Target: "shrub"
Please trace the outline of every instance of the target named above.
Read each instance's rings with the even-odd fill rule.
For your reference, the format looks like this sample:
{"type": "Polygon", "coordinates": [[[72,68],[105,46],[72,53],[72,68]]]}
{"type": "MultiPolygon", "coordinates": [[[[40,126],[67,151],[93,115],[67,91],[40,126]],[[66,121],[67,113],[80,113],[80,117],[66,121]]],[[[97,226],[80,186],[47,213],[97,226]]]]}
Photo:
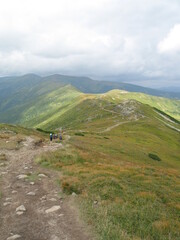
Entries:
{"type": "Polygon", "coordinates": [[[80,136],[84,136],[84,134],[80,132],[76,132],[75,135],[80,136]]]}
{"type": "Polygon", "coordinates": [[[157,161],[161,161],[162,160],[158,157],[160,156],[155,155],[157,154],[149,153],[148,156],[152,159],[157,161]]]}

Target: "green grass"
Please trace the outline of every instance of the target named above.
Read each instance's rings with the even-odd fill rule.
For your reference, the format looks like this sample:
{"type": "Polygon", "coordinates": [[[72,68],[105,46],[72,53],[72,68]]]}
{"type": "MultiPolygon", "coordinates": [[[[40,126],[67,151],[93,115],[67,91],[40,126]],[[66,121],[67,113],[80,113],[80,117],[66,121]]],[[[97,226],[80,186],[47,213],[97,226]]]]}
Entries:
{"type": "Polygon", "coordinates": [[[128,92],[123,92],[120,90],[113,90],[104,95],[104,97],[110,101],[113,102],[117,103],[118,101],[128,99],[133,99],[138,101],[144,104],[147,104],[151,106],[152,107],[154,107],[159,110],[166,113],[172,117],[178,120],[180,120],[180,100],[176,100],[160,97],[153,96],[142,93],[128,92]]]}
{"type": "MultiPolygon", "coordinates": [[[[137,239],[160,240],[179,239],[179,234],[180,226],[179,222],[180,212],[180,207],[179,203],[180,195],[178,191],[180,163],[179,162],[179,133],[171,129],[165,125],[156,118],[157,114],[149,106],[138,104],[136,111],[146,116],[137,121],[131,120],[106,132],[102,132],[105,126],[108,127],[112,124],[114,120],[123,121],[122,116],[117,113],[112,113],[98,109],[97,113],[92,121],[86,121],[86,112],[89,112],[91,117],[91,108],[89,100],[85,105],[81,105],[78,114],[82,117],[81,121],[77,120],[77,111],[75,111],[69,116],[72,120],[74,115],[75,122],[72,122],[71,129],[68,133],[71,137],[70,141],[64,149],[55,152],[42,155],[38,160],[40,164],[62,171],[63,175],[59,180],[61,187],[66,194],[70,194],[74,192],[78,194],[77,201],[83,217],[92,226],[97,235],[97,239],[108,240],[121,240],[137,239]],[[83,137],[76,134],[78,129],[83,129],[83,137]],[[161,161],[156,161],[151,158],[152,154],[161,161]],[[76,129],[73,130],[74,125],[76,129]]],[[[94,101],[90,103],[97,108],[101,104],[105,104],[106,109],[116,111],[115,105],[106,105],[106,102],[100,102],[94,101]]],[[[93,115],[96,109],[94,108],[92,112],[93,115]]],[[[134,102],[130,103],[134,106],[134,102]]]]}
{"type": "MultiPolygon", "coordinates": [[[[0,118],[1,122],[6,122],[17,123],[28,127],[32,127],[47,131],[54,130],[63,126],[74,126],[79,121],[91,121],[99,116],[100,119],[101,113],[105,116],[105,111],[103,114],[102,107],[105,105],[111,104],[118,105],[123,101],[133,99],[145,104],[147,104],[165,113],[178,120],[180,120],[180,100],[176,100],[153,96],[141,93],[131,92],[127,92],[119,90],[115,90],[102,94],[84,94],[70,84],[53,81],[51,82],[42,82],[36,86],[37,82],[32,88],[25,88],[3,101],[0,107],[0,118]],[[74,112],[77,117],[76,121],[73,117],[74,112]],[[83,111],[86,106],[87,112],[83,111]],[[81,115],[82,111],[84,116],[81,115]]],[[[106,112],[107,116],[108,112],[106,112]]]]}

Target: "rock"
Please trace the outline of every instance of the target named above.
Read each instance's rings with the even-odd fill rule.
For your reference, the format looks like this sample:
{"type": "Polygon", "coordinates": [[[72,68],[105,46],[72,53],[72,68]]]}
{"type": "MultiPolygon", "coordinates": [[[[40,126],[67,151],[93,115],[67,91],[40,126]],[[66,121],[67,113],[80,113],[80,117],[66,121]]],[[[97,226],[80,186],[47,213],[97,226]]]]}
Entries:
{"type": "Polygon", "coordinates": [[[3,206],[6,206],[11,204],[11,202],[7,202],[3,203],[3,206]]]}
{"type": "Polygon", "coordinates": [[[15,190],[13,190],[12,193],[13,194],[17,193],[17,191],[15,190]]]}
{"type": "Polygon", "coordinates": [[[48,197],[44,196],[39,199],[41,200],[46,200],[47,198],[48,197]]]}
{"type": "Polygon", "coordinates": [[[76,196],[78,195],[74,192],[73,191],[72,196],[76,196]]]}
{"type": "Polygon", "coordinates": [[[11,199],[13,198],[7,198],[4,200],[9,201],[13,200],[11,199]]]}
{"type": "Polygon", "coordinates": [[[26,165],[26,167],[24,167],[24,170],[28,170],[29,169],[26,165]]]}
{"type": "Polygon", "coordinates": [[[35,183],[34,182],[30,182],[30,185],[34,185],[35,183]]]}
{"type": "Polygon", "coordinates": [[[26,194],[29,196],[35,196],[36,195],[35,192],[30,192],[26,194]]]}
{"type": "Polygon", "coordinates": [[[63,217],[64,215],[65,214],[60,214],[59,217],[63,217]]]}
{"type": "Polygon", "coordinates": [[[58,200],[54,198],[52,198],[48,200],[52,201],[56,201],[58,200]]]}
{"type": "Polygon", "coordinates": [[[19,179],[24,179],[28,177],[28,176],[24,174],[21,174],[17,176],[17,179],[21,180],[19,179]]]}
{"type": "Polygon", "coordinates": [[[97,205],[98,203],[97,199],[96,201],[95,199],[94,204],[97,205]]]}
{"type": "Polygon", "coordinates": [[[19,211],[17,211],[16,214],[20,216],[21,215],[25,212],[19,211]]]}
{"type": "Polygon", "coordinates": [[[17,234],[15,235],[14,235],[10,237],[7,238],[7,240],[14,240],[20,238],[21,238],[21,236],[17,234]]]}
{"type": "Polygon", "coordinates": [[[26,210],[26,209],[24,205],[22,205],[16,208],[16,212],[20,211],[25,212],[26,210]]]}
{"type": "Polygon", "coordinates": [[[51,208],[46,210],[45,212],[47,213],[51,213],[56,211],[60,209],[62,207],[58,206],[55,206],[51,207],[51,208]]]}
{"type": "Polygon", "coordinates": [[[38,174],[39,177],[48,177],[44,174],[38,174]]]}
{"type": "Polygon", "coordinates": [[[59,240],[61,239],[56,236],[55,235],[51,236],[51,239],[49,240],[59,240]]]}
{"type": "Polygon", "coordinates": [[[5,163],[0,163],[0,167],[1,167],[5,166],[5,163]]]}

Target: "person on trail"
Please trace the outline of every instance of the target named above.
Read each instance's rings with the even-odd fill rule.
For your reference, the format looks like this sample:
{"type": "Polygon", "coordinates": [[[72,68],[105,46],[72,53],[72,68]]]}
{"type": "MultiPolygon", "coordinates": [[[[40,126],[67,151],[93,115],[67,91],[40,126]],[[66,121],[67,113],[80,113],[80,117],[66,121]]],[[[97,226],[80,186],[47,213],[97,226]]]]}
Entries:
{"type": "Polygon", "coordinates": [[[60,133],[59,138],[61,141],[62,139],[62,135],[60,133]]]}
{"type": "Polygon", "coordinates": [[[52,141],[53,136],[51,132],[50,135],[50,141],[52,141]]]}

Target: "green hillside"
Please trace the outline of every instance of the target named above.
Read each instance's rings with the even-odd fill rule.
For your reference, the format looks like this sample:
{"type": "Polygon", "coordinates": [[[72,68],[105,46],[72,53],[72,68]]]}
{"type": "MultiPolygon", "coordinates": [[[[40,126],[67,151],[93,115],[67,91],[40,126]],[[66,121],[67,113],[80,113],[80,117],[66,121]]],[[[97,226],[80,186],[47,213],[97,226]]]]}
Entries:
{"type": "Polygon", "coordinates": [[[33,74],[30,74],[19,77],[14,77],[0,78],[0,122],[23,124],[25,126],[46,128],[57,127],[62,123],[61,118],[67,118],[63,115],[70,109],[75,110],[74,107],[89,99],[96,99],[97,102],[102,100],[116,103],[117,104],[123,100],[128,99],[134,99],[151,106],[155,107],[177,119],[180,119],[180,100],[169,99],[165,98],[160,98],[140,93],[128,92],[120,90],[114,90],[100,95],[91,93],[100,93],[116,88],[128,89],[131,91],[135,90],[139,91],[143,89],[133,87],[129,88],[125,85],[115,83],[95,81],[88,78],[78,77],[73,77],[58,75],[54,75],[46,77],[41,77],[33,74]],[[86,94],[82,92],[90,92],[90,94],[86,94]]]}
{"type": "Polygon", "coordinates": [[[85,93],[104,93],[111,90],[116,89],[120,89],[125,90],[131,92],[140,92],[156,96],[166,97],[169,98],[180,99],[180,94],[175,92],[162,91],[130,84],[122,82],[103,81],[99,81],[91,79],[87,77],[81,77],[71,76],[56,74],[44,77],[39,76],[34,74],[25,74],[27,75],[12,77],[0,77],[0,100],[4,100],[8,95],[13,95],[19,91],[23,90],[23,91],[28,93],[30,89],[32,94],[35,88],[39,86],[41,87],[41,84],[46,83],[44,84],[50,87],[49,89],[45,87],[45,91],[54,89],[55,90],[54,86],[58,87],[70,84],[79,90],[85,93]]]}
{"type": "MultiPolygon", "coordinates": [[[[79,125],[86,127],[87,123],[95,121],[99,122],[99,126],[104,126],[108,125],[107,121],[107,117],[111,117],[114,111],[116,111],[118,105],[126,108],[130,102],[125,102],[132,100],[137,100],[136,105],[139,102],[144,103],[161,110],[173,117],[176,117],[176,119],[180,119],[180,101],[161,98],[151,96],[143,94],[136,93],[132,93],[124,92],[117,90],[112,91],[105,94],[96,95],[88,94],[88,95],[81,93],[71,86],[65,86],[42,97],[38,102],[31,107],[24,111],[21,115],[21,122],[23,125],[28,126],[45,129],[55,129],[61,127],[74,127],[78,128],[79,125]]],[[[120,120],[126,119],[120,111],[119,116],[120,120]]],[[[167,117],[172,125],[176,125],[175,121],[172,121],[167,117]]],[[[162,118],[162,116],[159,112],[159,118],[162,118]]]]}
{"type": "Polygon", "coordinates": [[[135,100],[121,100],[117,103],[109,100],[109,94],[86,98],[71,109],[64,113],[58,121],[54,120],[51,125],[45,126],[54,128],[58,125],[66,127],[64,138],[69,139],[67,145],[65,144],[64,148],[54,153],[44,154],[36,160],[45,167],[50,167],[62,172],[62,177],[58,180],[65,194],[77,193],[76,200],[84,218],[95,230],[99,240],[131,240],[129,239],[169,240],[169,236],[175,240],[179,239],[179,197],[178,186],[179,182],[180,158],[179,143],[180,137],[179,133],[180,125],[170,119],[165,115],[160,115],[156,110],[149,106],[141,103],[135,100]]]}
{"type": "Polygon", "coordinates": [[[130,99],[134,99],[142,103],[147,104],[158,109],[179,120],[180,120],[180,100],[174,100],[166,98],[158,97],[153,96],[141,93],[131,93],[119,90],[114,90],[105,94],[105,98],[112,102],[117,103],[121,100],[130,99]]]}
{"type": "MultiPolygon", "coordinates": [[[[47,152],[37,157],[36,161],[44,167],[61,171],[61,178],[56,180],[65,194],[76,193],[75,201],[81,212],[83,219],[90,225],[97,235],[97,240],[128,240],[132,239],[141,240],[145,239],[152,240],[178,240],[180,229],[179,220],[180,212],[178,187],[180,183],[179,179],[180,163],[180,123],[167,114],[179,118],[179,101],[160,98],[138,93],[132,93],[116,90],[102,94],[84,94],[71,85],[65,85],[54,82],[43,82],[36,84],[40,81],[35,77],[32,86],[17,90],[1,104],[1,119],[17,122],[27,126],[49,130],[57,131],[56,129],[61,127],[65,130],[63,134],[62,149],[52,152],[47,152]]],[[[7,150],[14,150],[21,146],[23,139],[28,135],[33,135],[38,142],[43,140],[44,135],[38,131],[10,125],[0,124],[0,147],[7,150]]],[[[0,161],[4,161],[2,154],[0,161]]]]}
{"type": "Polygon", "coordinates": [[[61,115],[75,106],[79,103],[81,99],[82,93],[77,90],[71,86],[69,85],[64,86],[66,87],[59,88],[56,90],[52,91],[49,93],[38,98],[38,100],[34,101],[30,107],[22,113],[21,117],[20,122],[24,125],[32,127],[37,127],[41,126],[41,127],[50,123],[55,119],[57,119],[61,118],[61,115]]]}

